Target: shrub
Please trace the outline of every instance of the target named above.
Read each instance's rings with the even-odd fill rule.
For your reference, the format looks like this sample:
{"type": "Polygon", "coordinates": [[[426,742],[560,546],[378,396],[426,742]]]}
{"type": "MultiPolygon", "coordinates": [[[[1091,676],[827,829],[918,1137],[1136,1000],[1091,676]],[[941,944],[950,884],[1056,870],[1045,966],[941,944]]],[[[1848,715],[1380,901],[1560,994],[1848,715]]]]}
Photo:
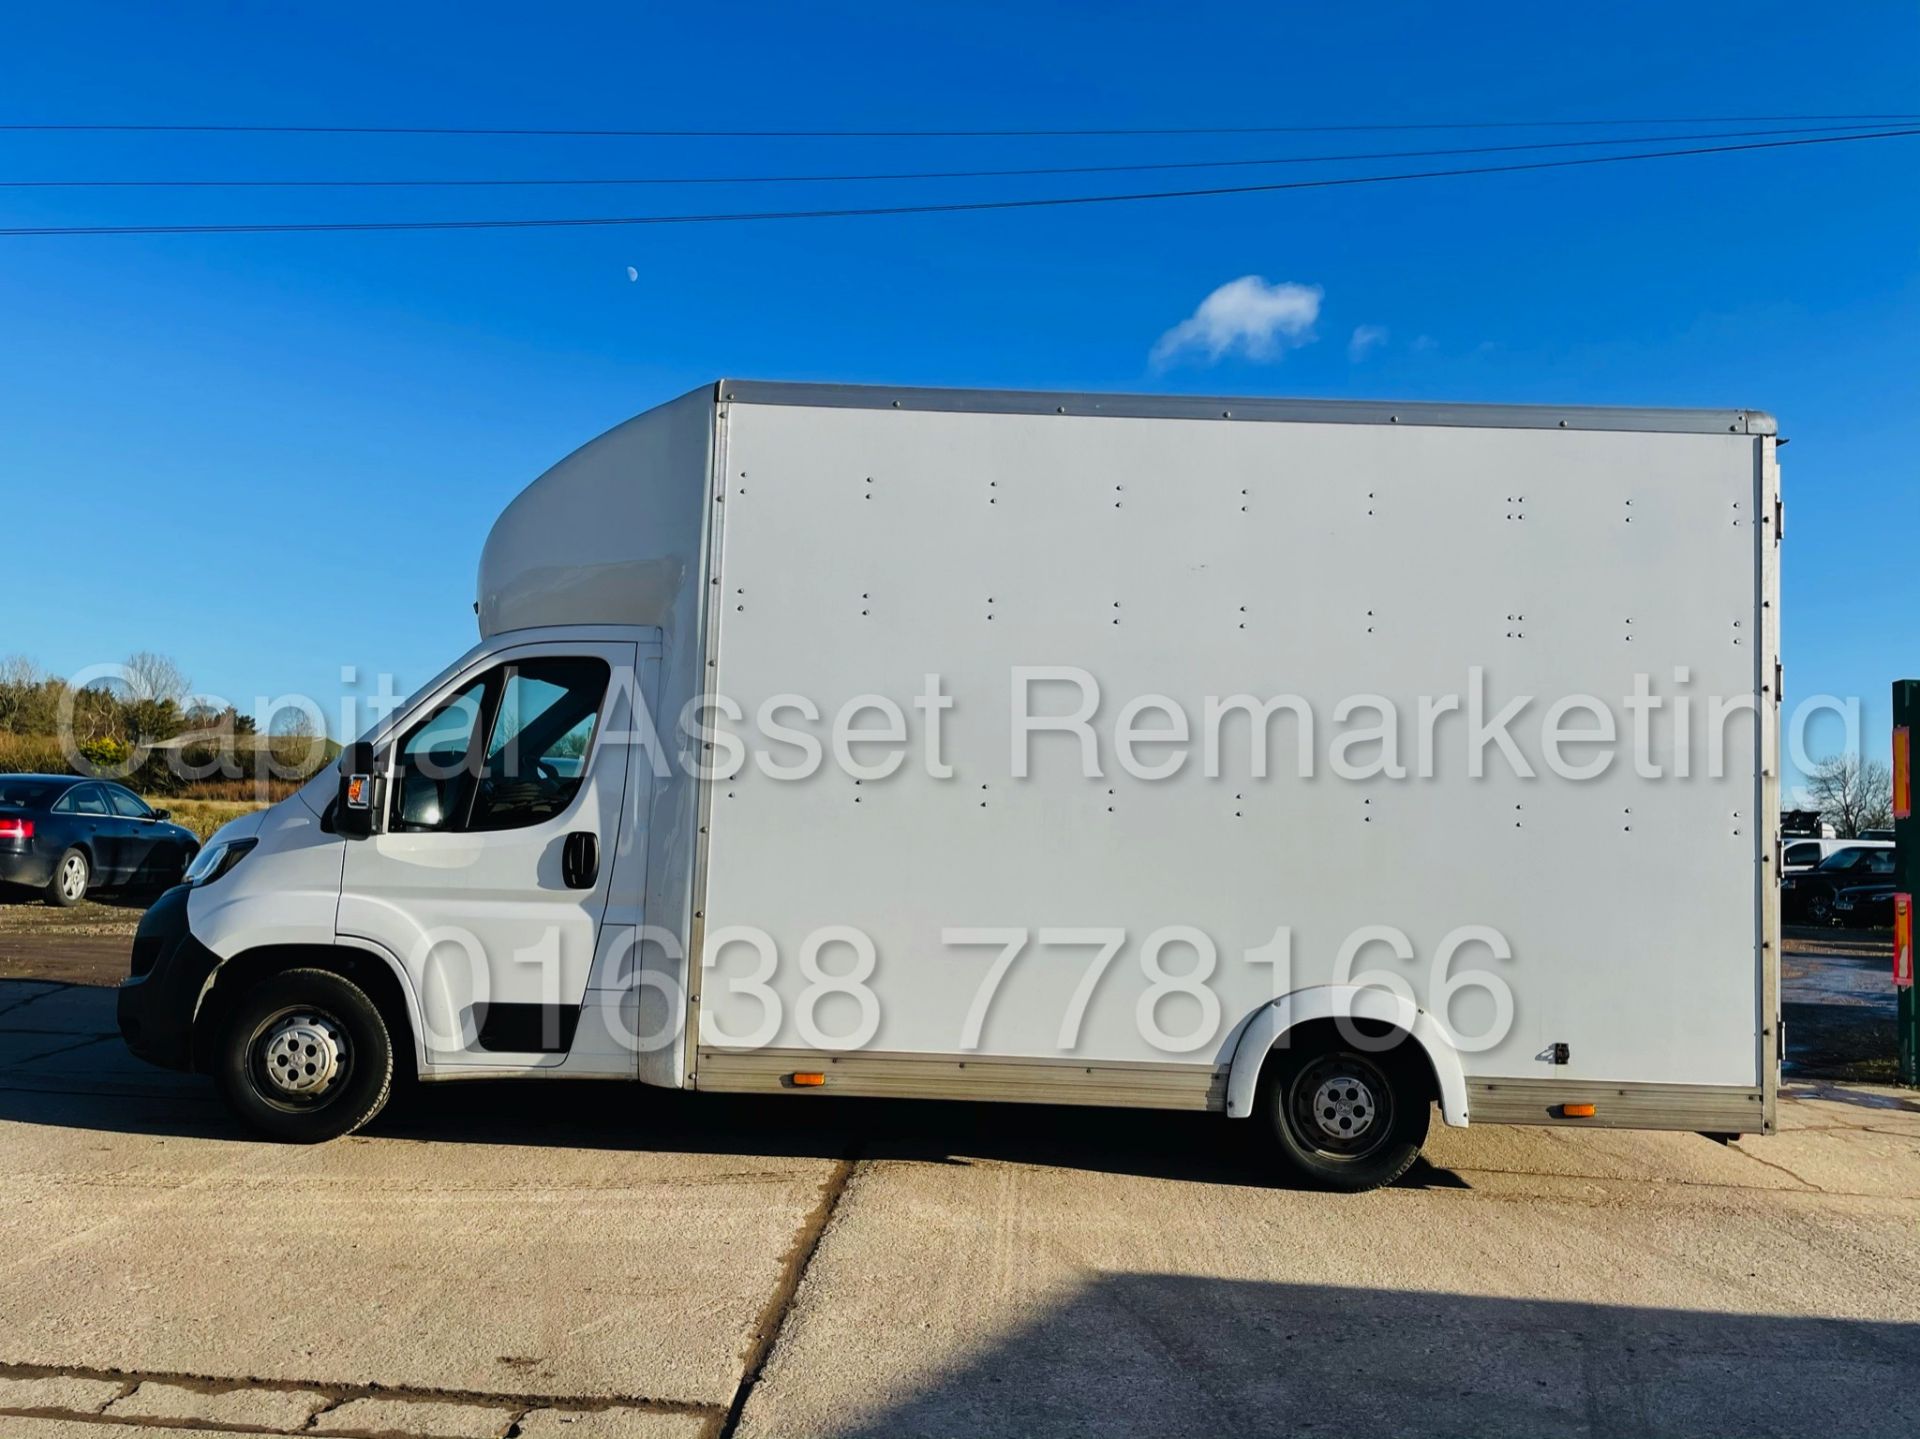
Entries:
{"type": "Polygon", "coordinates": [[[132,754],[131,746],[123,740],[108,736],[80,742],[78,749],[86,769],[94,774],[116,779],[124,778],[128,772],[128,762],[132,754]]]}

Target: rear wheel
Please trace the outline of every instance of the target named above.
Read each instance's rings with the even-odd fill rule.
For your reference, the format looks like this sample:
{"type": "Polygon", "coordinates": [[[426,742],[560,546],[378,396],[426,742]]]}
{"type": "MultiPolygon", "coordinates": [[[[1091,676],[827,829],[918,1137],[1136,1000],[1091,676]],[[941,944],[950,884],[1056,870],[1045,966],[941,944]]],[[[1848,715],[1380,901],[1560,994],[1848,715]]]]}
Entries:
{"type": "Polygon", "coordinates": [[[1831,895],[1823,891],[1818,891],[1808,897],[1806,904],[1806,912],[1809,919],[1817,924],[1827,924],[1833,919],[1833,904],[1831,895]]]}
{"type": "Polygon", "coordinates": [[[45,891],[46,902],[57,907],[68,907],[78,904],[84,899],[91,880],[90,864],[85,852],[76,847],[68,847],[56,862],[52,876],[45,891]]]}
{"type": "Polygon", "coordinates": [[[292,969],[263,980],[239,999],[226,1024],[214,1069],[229,1105],[250,1126],[274,1139],[313,1144],[352,1133],[376,1116],[389,1098],[393,1071],[392,1039],[376,1006],[360,988],[338,974],[318,969],[292,969]]]}
{"type": "MultiPolygon", "coordinates": [[[[1428,1130],[1431,1085],[1424,1063],[1405,1036],[1386,1049],[1363,1048],[1329,1027],[1272,1054],[1263,1077],[1261,1110],[1276,1138],[1281,1157],[1293,1172],[1316,1187],[1351,1192],[1389,1185],[1404,1175],[1418,1156],[1428,1130]]],[[[1369,1045],[1381,1042],[1362,1034],[1369,1045]]]]}

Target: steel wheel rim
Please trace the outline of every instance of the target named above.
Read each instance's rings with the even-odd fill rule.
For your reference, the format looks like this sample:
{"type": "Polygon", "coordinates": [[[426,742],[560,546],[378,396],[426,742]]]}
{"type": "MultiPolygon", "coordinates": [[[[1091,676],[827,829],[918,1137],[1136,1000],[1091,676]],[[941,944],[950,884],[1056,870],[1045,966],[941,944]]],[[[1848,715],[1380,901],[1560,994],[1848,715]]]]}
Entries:
{"type": "Polygon", "coordinates": [[[87,867],[83,857],[76,854],[67,857],[62,863],[60,874],[60,887],[63,898],[78,899],[84,897],[87,881],[87,867]]]}
{"type": "Polygon", "coordinates": [[[254,1089],[266,1103],[288,1112],[312,1111],[333,1102],[351,1077],[353,1054],[344,1025],[334,1015],[307,1005],[283,1009],[261,1021],[247,1041],[247,1070],[254,1089]]]}
{"type": "Polygon", "coordinates": [[[1285,1096],[1287,1119],[1300,1143],[1320,1153],[1348,1160],[1370,1155],[1389,1142],[1394,1126],[1394,1099],[1392,1087],[1379,1065],[1363,1055],[1346,1052],[1316,1056],[1295,1075],[1285,1096]]]}

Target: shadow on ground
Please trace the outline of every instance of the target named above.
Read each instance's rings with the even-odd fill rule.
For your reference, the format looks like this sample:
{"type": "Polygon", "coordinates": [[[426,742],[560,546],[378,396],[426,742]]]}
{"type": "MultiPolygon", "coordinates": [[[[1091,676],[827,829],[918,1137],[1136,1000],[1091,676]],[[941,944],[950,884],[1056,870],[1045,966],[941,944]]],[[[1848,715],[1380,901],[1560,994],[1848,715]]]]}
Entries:
{"type": "MultiPolygon", "coordinates": [[[[362,1137],[374,1141],[528,1145],[594,1149],[837,1158],[850,1154],[953,1164],[988,1158],[1142,1176],[1267,1187],[1283,1182],[1248,1124],[1214,1115],[1005,1104],[840,1098],[830,1095],[753,1096],[692,1094],[618,1082],[471,1080],[448,1084],[406,1086],[362,1137]]],[[[116,1132],[240,1141],[250,1137],[230,1118],[209,1079],[153,1069],[128,1056],[115,1031],[112,990],[0,980],[0,1120],[116,1132]]],[[[1411,1187],[1465,1187],[1454,1174],[1419,1161],[1402,1183],[1411,1187]]]]}
{"type": "MultiPolygon", "coordinates": [[[[1914,1435],[1920,1425],[1920,1324],[1769,1316],[1136,1274],[1103,1276],[890,1406],[838,1431],[848,1436],[1091,1435],[1215,1436],[1231,1434],[1555,1436],[1914,1435]]],[[[755,1400],[769,1432],[815,1427],[816,1416],[785,1411],[777,1371],[755,1400]]]]}

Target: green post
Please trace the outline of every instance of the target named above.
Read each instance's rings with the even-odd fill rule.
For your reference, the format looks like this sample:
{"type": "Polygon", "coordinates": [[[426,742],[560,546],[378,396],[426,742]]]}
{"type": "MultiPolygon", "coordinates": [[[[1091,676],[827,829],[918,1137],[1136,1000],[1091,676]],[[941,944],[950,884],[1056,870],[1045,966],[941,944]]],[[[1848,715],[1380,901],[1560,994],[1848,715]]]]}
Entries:
{"type": "Polygon", "coordinates": [[[1914,815],[1911,800],[1912,774],[1911,736],[1920,726],[1920,680],[1899,680],[1892,685],[1893,742],[1892,747],[1893,804],[1896,851],[1896,886],[1894,928],[1894,977],[1898,1007],[1898,1078],[1903,1085],[1920,1086],[1920,1012],[1914,981],[1914,896],[1920,895],[1920,818],[1914,815]]]}

